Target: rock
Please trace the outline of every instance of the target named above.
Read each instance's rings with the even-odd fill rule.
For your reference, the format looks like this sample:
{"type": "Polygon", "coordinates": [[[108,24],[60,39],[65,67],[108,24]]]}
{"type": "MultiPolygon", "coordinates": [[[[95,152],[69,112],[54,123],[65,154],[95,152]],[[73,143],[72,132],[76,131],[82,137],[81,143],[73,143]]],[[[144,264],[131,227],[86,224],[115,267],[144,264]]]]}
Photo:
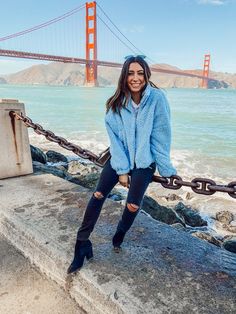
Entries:
{"type": "Polygon", "coordinates": [[[102,169],[99,167],[91,163],[84,163],[77,160],[74,160],[69,163],[68,169],[68,173],[73,174],[74,174],[73,177],[78,179],[84,183],[81,185],[90,189],[95,189],[102,169]]]}
{"type": "Polygon", "coordinates": [[[193,227],[202,226],[206,226],[207,224],[207,222],[195,211],[189,207],[185,206],[182,202],[180,202],[175,206],[174,210],[182,217],[183,217],[186,223],[187,224],[193,227]]]}
{"type": "Polygon", "coordinates": [[[155,219],[163,222],[167,224],[182,223],[180,224],[185,225],[185,223],[183,219],[172,209],[171,208],[159,205],[154,199],[149,196],[145,195],[143,201],[142,205],[142,209],[152,216],[155,219]]]}
{"type": "Polygon", "coordinates": [[[213,80],[209,80],[208,83],[208,87],[209,89],[222,88],[228,88],[230,85],[226,82],[222,80],[217,81],[213,80]]]}
{"type": "Polygon", "coordinates": [[[231,252],[236,253],[236,236],[232,236],[234,237],[228,237],[225,241],[224,239],[223,246],[226,250],[227,250],[231,252]]]}
{"type": "Polygon", "coordinates": [[[206,232],[197,231],[192,233],[191,232],[192,236],[194,236],[203,240],[208,241],[208,242],[220,247],[221,247],[221,242],[211,235],[210,233],[206,232]]]}
{"type": "Polygon", "coordinates": [[[216,221],[214,223],[216,228],[219,229],[227,229],[227,227],[228,225],[220,223],[219,221],[215,220],[215,215],[212,219],[216,221]]]}
{"type": "Polygon", "coordinates": [[[47,161],[50,162],[55,163],[62,162],[67,163],[68,161],[67,157],[66,157],[62,154],[61,153],[50,150],[48,151],[47,151],[46,155],[47,157],[47,161]]]}
{"type": "Polygon", "coordinates": [[[189,200],[193,198],[194,196],[192,193],[188,192],[187,193],[185,197],[187,201],[188,200],[189,200]]]}
{"type": "Polygon", "coordinates": [[[185,231],[185,227],[180,223],[173,223],[175,224],[171,224],[171,228],[172,227],[178,230],[182,230],[185,231]]]}
{"type": "Polygon", "coordinates": [[[39,162],[37,161],[33,161],[33,168],[34,172],[37,172],[50,173],[59,177],[64,178],[66,177],[66,173],[65,169],[64,171],[54,166],[50,166],[39,162]]]}
{"type": "MultiPolygon", "coordinates": [[[[223,229],[230,232],[235,233],[236,233],[236,227],[235,225],[230,223],[231,224],[222,223],[217,220],[215,222],[215,227],[219,229],[223,229]]],[[[214,218],[215,220],[215,217],[214,218]]]]}
{"type": "Polygon", "coordinates": [[[175,194],[169,194],[165,197],[167,201],[170,201],[181,200],[183,199],[179,196],[175,194]]]}
{"type": "Polygon", "coordinates": [[[231,221],[233,221],[234,217],[232,213],[228,211],[219,211],[221,212],[217,212],[216,215],[216,220],[217,220],[224,224],[230,224],[231,221]]]}
{"type": "Polygon", "coordinates": [[[64,179],[66,180],[83,186],[83,181],[82,181],[77,178],[75,178],[68,173],[65,169],[60,169],[54,166],[47,165],[36,161],[33,161],[33,169],[34,173],[40,172],[45,173],[49,173],[64,179]]]}
{"type": "Polygon", "coordinates": [[[186,231],[188,231],[190,233],[198,231],[203,232],[208,232],[209,230],[208,226],[192,227],[188,225],[186,227],[186,231]]]}
{"type": "Polygon", "coordinates": [[[54,167],[60,170],[66,171],[67,169],[66,165],[60,165],[62,164],[58,165],[53,165],[54,167]]]}
{"type": "MultiPolygon", "coordinates": [[[[99,178],[100,177],[100,173],[101,171],[99,167],[88,164],[85,165],[76,160],[76,164],[77,170],[75,171],[79,174],[72,176],[63,165],[57,165],[59,166],[51,165],[47,165],[38,161],[34,161],[33,166],[34,172],[39,172],[50,173],[54,175],[67,180],[74,183],[90,189],[95,189],[99,178]],[[76,171],[80,171],[79,173],[76,171]]],[[[53,160],[58,162],[59,159],[64,159],[65,156],[62,155],[51,151],[50,156],[55,157],[53,160]]],[[[117,198],[121,199],[118,195],[117,198]]],[[[44,153],[43,155],[47,157],[44,153]]],[[[38,152],[38,149],[35,150],[38,152]]],[[[41,161],[45,161],[45,158],[44,160],[41,161]]],[[[40,153],[39,156],[41,156],[40,153]]]]}
{"type": "Polygon", "coordinates": [[[226,228],[229,232],[236,233],[236,226],[227,225],[226,228]]]}
{"type": "Polygon", "coordinates": [[[100,173],[89,173],[91,174],[83,175],[75,175],[73,176],[74,180],[75,178],[82,182],[81,185],[87,188],[94,190],[96,187],[98,180],[100,176],[100,173]]]}
{"type": "Polygon", "coordinates": [[[70,161],[68,167],[68,172],[71,174],[88,175],[86,174],[93,173],[99,173],[101,172],[101,168],[91,163],[92,164],[86,163],[84,163],[78,160],[72,160],[74,161],[70,161]]]}
{"type": "Polygon", "coordinates": [[[31,154],[32,158],[32,160],[38,162],[42,164],[46,164],[47,160],[47,157],[42,150],[38,148],[33,146],[34,145],[30,145],[31,154]]]}

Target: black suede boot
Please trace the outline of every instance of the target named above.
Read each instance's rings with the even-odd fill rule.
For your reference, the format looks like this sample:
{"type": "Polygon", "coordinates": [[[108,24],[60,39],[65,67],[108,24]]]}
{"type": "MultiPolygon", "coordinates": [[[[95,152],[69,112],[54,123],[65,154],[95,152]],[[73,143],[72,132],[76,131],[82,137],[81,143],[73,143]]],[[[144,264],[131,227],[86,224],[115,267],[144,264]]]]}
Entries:
{"type": "Polygon", "coordinates": [[[67,274],[70,274],[76,272],[76,271],[81,269],[83,265],[85,257],[86,257],[88,261],[90,259],[93,257],[92,244],[90,240],[83,241],[77,240],[75,245],[74,258],[72,262],[67,271],[67,274]]]}
{"type": "Polygon", "coordinates": [[[119,230],[118,232],[118,229],[113,237],[112,241],[114,249],[117,252],[119,252],[121,248],[121,243],[122,245],[125,236],[125,232],[119,230]]]}

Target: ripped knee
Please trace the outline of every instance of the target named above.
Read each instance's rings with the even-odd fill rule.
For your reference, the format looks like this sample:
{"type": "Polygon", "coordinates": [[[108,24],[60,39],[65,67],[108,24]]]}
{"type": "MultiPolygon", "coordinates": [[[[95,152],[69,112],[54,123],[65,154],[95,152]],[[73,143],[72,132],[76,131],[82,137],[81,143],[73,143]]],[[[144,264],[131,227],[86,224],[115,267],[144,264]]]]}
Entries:
{"type": "Polygon", "coordinates": [[[138,209],[140,207],[132,203],[127,203],[127,207],[130,212],[136,212],[138,209]]]}
{"type": "Polygon", "coordinates": [[[96,197],[98,199],[102,199],[104,197],[102,193],[97,191],[95,193],[94,191],[94,195],[93,193],[94,197],[96,197]]]}

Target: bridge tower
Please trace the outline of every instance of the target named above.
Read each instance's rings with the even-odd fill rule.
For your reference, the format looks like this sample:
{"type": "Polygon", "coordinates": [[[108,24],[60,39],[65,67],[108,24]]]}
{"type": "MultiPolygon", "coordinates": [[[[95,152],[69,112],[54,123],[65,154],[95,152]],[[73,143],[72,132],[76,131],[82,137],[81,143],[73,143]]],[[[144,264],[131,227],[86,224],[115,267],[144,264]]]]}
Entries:
{"type": "Polygon", "coordinates": [[[209,75],[210,59],[210,54],[206,54],[204,60],[203,76],[201,87],[204,88],[208,89],[208,79],[209,75]]]}
{"type": "Polygon", "coordinates": [[[97,26],[96,5],[96,1],[92,1],[94,2],[86,2],[86,59],[89,60],[86,64],[85,71],[85,80],[84,85],[91,86],[98,86],[97,75],[97,26]]]}

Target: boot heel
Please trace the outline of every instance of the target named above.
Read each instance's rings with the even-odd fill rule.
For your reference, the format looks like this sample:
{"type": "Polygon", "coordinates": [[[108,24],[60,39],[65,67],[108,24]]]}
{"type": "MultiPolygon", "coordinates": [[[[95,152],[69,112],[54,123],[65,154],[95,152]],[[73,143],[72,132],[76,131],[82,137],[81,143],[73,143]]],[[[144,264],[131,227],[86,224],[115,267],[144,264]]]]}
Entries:
{"type": "Polygon", "coordinates": [[[85,256],[86,255],[81,255],[77,257],[77,259],[74,258],[74,259],[67,270],[67,274],[75,273],[75,272],[79,271],[82,267],[84,262],[85,256]]]}
{"type": "Polygon", "coordinates": [[[91,248],[89,251],[86,255],[86,259],[89,260],[93,258],[93,254],[92,247],[91,248]]]}
{"type": "Polygon", "coordinates": [[[77,240],[76,243],[75,247],[74,258],[67,271],[67,274],[75,273],[75,272],[80,270],[82,268],[84,261],[84,260],[86,256],[87,260],[91,259],[93,256],[92,248],[92,244],[90,240],[83,241],[77,240]]]}
{"type": "Polygon", "coordinates": [[[115,235],[113,237],[112,241],[114,248],[118,249],[116,248],[120,249],[120,247],[123,242],[125,236],[125,232],[123,232],[119,230],[120,231],[116,231],[115,235]]]}

